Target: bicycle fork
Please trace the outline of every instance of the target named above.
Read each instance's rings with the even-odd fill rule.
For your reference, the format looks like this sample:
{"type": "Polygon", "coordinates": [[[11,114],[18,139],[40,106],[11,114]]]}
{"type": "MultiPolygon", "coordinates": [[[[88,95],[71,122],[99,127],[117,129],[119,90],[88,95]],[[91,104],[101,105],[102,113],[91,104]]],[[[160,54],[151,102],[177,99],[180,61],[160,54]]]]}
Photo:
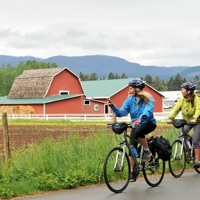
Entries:
{"type": "Polygon", "coordinates": [[[178,156],[179,144],[178,142],[176,142],[174,155],[173,159],[176,160],[182,160],[182,157],[184,149],[184,138],[183,138],[179,141],[181,141],[181,146],[180,151],[178,156]]]}
{"type": "Polygon", "coordinates": [[[123,171],[124,165],[124,160],[126,151],[126,147],[124,144],[122,147],[123,151],[122,152],[118,150],[116,156],[114,167],[114,171],[117,172],[123,171]],[[121,161],[120,159],[121,157],[121,161]]]}

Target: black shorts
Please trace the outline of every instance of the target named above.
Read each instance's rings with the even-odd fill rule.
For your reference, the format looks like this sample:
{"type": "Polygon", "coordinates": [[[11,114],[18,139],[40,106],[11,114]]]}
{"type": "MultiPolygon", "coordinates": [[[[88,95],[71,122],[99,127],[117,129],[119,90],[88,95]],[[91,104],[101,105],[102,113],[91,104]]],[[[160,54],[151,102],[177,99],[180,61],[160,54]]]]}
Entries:
{"type": "Polygon", "coordinates": [[[137,146],[137,142],[133,139],[131,138],[137,138],[135,139],[141,138],[145,138],[145,135],[149,134],[150,132],[154,131],[157,126],[156,124],[150,122],[148,123],[142,124],[140,127],[136,128],[132,128],[131,132],[130,145],[134,145],[135,147],[137,146]]]}

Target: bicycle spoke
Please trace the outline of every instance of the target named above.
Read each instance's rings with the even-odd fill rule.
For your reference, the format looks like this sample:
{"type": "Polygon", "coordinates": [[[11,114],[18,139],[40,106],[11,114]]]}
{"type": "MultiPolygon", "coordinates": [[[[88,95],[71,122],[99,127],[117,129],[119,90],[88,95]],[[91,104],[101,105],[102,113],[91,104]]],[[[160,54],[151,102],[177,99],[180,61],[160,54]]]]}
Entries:
{"type": "Polygon", "coordinates": [[[145,180],[149,186],[155,187],[159,185],[162,181],[164,176],[165,168],[165,162],[161,159],[157,157],[157,154],[156,157],[150,162],[146,162],[142,165],[144,165],[143,172],[145,180]]]}
{"type": "Polygon", "coordinates": [[[113,148],[108,154],[105,160],[104,165],[104,178],[106,183],[108,187],[112,192],[119,193],[125,190],[129,183],[130,171],[130,167],[128,155],[125,152],[125,156],[123,158],[123,151],[121,148],[115,147],[117,148],[113,148]]]}
{"type": "Polygon", "coordinates": [[[171,158],[168,163],[169,163],[169,169],[172,175],[176,178],[180,177],[183,173],[185,169],[186,165],[186,153],[184,147],[183,149],[182,141],[178,140],[175,140],[172,145],[172,154],[171,158]]]}

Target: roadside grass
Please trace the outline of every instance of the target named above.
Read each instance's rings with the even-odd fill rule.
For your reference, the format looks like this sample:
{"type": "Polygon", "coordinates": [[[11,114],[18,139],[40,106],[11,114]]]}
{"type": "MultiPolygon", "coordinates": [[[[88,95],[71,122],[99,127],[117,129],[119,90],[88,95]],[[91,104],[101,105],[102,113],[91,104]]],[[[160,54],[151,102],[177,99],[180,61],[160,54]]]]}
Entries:
{"type": "MultiPolygon", "coordinates": [[[[89,124],[96,125],[105,125],[110,122],[109,121],[105,122],[107,121],[73,121],[73,122],[69,120],[63,120],[65,119],[59,120],[50,120],[32,119],[8,119],[8,124],[11,125],[59,125],[63,126],[66,125],[72,126],[79,125],[91,125],[89,124]]],[[[172,126],[162,121],[157,121],[157,125],[160,126],[172,126]]],[[[0,118],[0,124],[2,124],[2,118],[0,118]]]]}
{"type": "MultiPolygon", "coordinates": [[[[43,143],[33,144],[13,151],[8,166],[6,166],[2,159],[0,161],[0,198],[4,199],[8,198],[21,196],[40,193],[48,191],[72,188],[93,184],[102,183],[104,182],[103,175],[103,162],[109,150],[118,144],[118,142],[115,138],[115,136],[110,129],[104,130],[103,132],[99,131],[94,133],[89,133],[86,137],[76,132],[72,132],[67,136],[62,136],[56,140],[50,137],[44,140],[43,143]]],[[[172,142],[178,135],[176,130],[173,128],[161,134],[172,142]]],[[[49,121],[49,123],[59,125],[57,124],[64,125],[67,123],[70,125],[74,125],[74,123],[63,121],[66,123],[55,121],[49,121]]],[[[168,172],[168,164],[166,161],[166,172],[168,172]]],[[[96,123],[98,124],[106,126],[106,123],[96,123]]],[[[17,126],[20,122],[16,122],[17,126]]],[[[80,124],[77,121],[77,126],[80,124]]],[[[158,122],[159,125],[163,124],[158,122]]],[[[36,123],[42,123],[41,121],[36,123]]],[[[46,126],[46,120],[45,123],[43,122],[46,126]]],[[[83,124],[88,124],[84,122],[83,124]]]]}
{"type": "Polygon", "coordinates": [[[116,141],[114,138],[114,134],[109,130],[104,132],[98,131],[100,132],[91,133],[86,137],[73,132],[67,136],[63,136],[56,140],[56,141],[50,137],[44,140],[42,144],[36,144],[21,148],[12,152],[8,167],[7,168],[1,159],[0,165],[0,198],[8,198],[37,193],[46,191],[64,189],[98,183],[102,183],[103,181],[102,171],[104,159],[109,149],[116,145],[116,141]]]}

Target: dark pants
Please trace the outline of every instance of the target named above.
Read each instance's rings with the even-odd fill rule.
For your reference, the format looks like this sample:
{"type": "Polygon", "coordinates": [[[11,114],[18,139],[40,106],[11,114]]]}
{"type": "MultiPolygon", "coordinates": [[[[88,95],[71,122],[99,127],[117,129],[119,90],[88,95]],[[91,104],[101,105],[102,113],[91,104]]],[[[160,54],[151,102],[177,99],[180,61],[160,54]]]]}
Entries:
{"type": "Polygon", "coordinates": [[[150,122],[148,123],[142,124],[140,127],[136,128],[132,128],[131,132],[130,145],[135,145],[133,146],[137,147],[138,142],[133,139],[134,138],[136,139],[141,138],[145,138],[145,135],[149,134],[150,132],[154,131],[157,125],[150,122]]]}

